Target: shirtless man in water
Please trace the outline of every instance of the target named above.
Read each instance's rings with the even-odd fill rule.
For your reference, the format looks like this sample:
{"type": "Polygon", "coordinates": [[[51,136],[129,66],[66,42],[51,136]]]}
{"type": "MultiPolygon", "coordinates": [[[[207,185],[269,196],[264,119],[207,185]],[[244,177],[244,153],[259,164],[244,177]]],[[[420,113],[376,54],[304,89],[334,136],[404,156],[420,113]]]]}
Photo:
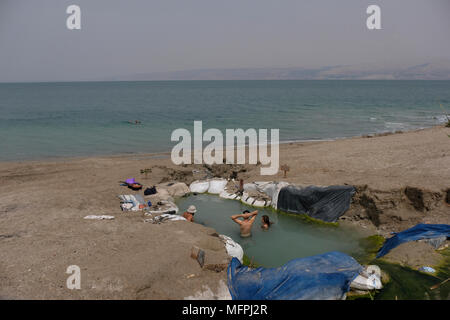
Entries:
{"type": "Polygon", "coordinates": [[[194,215],[196,212],[197,211],[195,206],[191,205],[187,210],[188,211],[184,212],[182,216],[188,221],[190,222],[194,222],[194,215]]]}
{"type": "Polygon", "coordinates": [[[231,219],[235,222],[240,225],[241,238],[242,237],[250,237],[251,235],[251,229],[254,222],[259,211],[255,210],[255,211],[250,213],[247,209],[241,214],[231,216],[231,219]],[[238,219],[243,217],[243,220],[238,219]]]}

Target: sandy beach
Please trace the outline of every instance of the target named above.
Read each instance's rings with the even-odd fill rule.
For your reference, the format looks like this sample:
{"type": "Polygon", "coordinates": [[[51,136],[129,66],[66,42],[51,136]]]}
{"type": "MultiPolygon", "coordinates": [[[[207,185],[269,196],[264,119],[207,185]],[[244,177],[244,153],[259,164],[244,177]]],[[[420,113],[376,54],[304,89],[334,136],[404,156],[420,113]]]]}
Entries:
{"type": "MultiPolygon", "coordinates": [[[[166,181],[192,182],[196,178],[193,170],[205,169],[200,165],[174,166],[168,154],[134,154],[134,155],[0,163],[0,299],[180,299],[192,297],[226,298],[226,270],[204,270],[189,256],[193,245],[207,249],[207,264],[226,264],[228,256],[214,229],[182,221],[156,225],[145,223],[141,212],[121,212],[117,195],[126,192],[119,182],[133,176],[147,187],[166,181]],[[66,286],[66,268],[70,265],[80,265],[82,274],[82,290],[68,290],[66,286]],[[113,221],[95,221],[83,220],[84,215],[114,215],[113,221]],[[146,176],[139,172],[146,168],[153,170],[146,176]]],[[[354,185],[357,190],[350,209],[338,222],[355,224],[376,234],[387,235],[393,231],[403,230],[421,222],[450,224],[450,128],[439,126],[427,129],[402,133],[319,142],[284,144],[280,146],[280,164],[287,164],[290,168],[286,179],[281,172],[274,176],[259,176],[259,166],[216,166],[211,172],[226,177],[235,169],[238,177],[247,181],[284,181],[305,185],[354,185]]]]}

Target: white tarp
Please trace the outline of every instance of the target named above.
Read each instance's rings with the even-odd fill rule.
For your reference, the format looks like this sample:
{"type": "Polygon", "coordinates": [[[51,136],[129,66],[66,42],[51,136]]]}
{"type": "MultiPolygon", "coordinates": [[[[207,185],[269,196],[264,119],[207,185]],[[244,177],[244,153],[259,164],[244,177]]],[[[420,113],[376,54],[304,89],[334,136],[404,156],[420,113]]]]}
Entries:
{"type": "Polygon", "coordinates": [[[231,238],[227,236],[223,235],[219,235],[219,236],[225,244],[226,249],[229,256],[237,258],[242,264],[243,262],[243,258],[244,252],[241,246],[237,243],[231,238]]]}

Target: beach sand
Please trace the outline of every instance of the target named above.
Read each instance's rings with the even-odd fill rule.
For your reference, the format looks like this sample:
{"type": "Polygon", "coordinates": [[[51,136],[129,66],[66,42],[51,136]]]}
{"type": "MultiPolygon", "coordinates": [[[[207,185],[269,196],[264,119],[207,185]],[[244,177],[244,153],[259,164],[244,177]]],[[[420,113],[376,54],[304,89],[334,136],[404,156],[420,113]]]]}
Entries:
{"type": "MultiPolygon", "coordinates": [[[[0,299],[181,299],[203,293],[210,297],[225,297],[226,271],[203,270],[190,255],[192,246],[196,245],[205,249],[213,264],[227,259],[227,254],[214,230],[194,223],[173,222],[156,225],[143,222],[142,212],[121,212],[117,195],[131,192],[118,183],[132,176],[146,186],[173,180],[189,183],[197,177],[191,171],[205,169],[201,165],[175,166],[171,162],[168,154],[148,155],[136,155],[0,163],[0,299]],[[81,269],[81,290],[66,289],[66,267],[77,264],[81,269]],[[115,215],[113,221],[97,221],[83,220],[84,215],[115,215]],[[140,169],[151,168],[152,172],[146,177],[140,174],[140,169]]],[[[420,222],[450,224],[450,207],[446,201],[450,186],[450,128],[439,127],[396,134],[307,143],[288,143],[280,146],[280,164],[288,164],[290,168],[286,179],[281,172],[274,176],[259,176],[259,166],[235,166],[239,178],[243,178],[246,182],[268,180],[285,181],[306,185],[356,185],[357,191],[350,210],[340,219],[340,223],[353,223],[383,235],[410,227],[420,222]]],[[[230,174],[229,165],[212,169],[225,175],[230,174]]]]}

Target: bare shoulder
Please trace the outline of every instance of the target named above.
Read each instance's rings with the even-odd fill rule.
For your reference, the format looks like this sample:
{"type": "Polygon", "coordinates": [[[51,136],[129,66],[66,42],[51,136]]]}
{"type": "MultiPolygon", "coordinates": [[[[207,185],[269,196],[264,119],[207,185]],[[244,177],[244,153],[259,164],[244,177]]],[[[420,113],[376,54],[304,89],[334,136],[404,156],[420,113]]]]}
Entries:
{"type": "Polygon", "coordinates": [[[239,218],[238,220],[239,216],[240,215],[235,215],[231,216],[231,219],[235,222],[241,225],[243,224],[243,220],[242,222],[239,218]]]}

